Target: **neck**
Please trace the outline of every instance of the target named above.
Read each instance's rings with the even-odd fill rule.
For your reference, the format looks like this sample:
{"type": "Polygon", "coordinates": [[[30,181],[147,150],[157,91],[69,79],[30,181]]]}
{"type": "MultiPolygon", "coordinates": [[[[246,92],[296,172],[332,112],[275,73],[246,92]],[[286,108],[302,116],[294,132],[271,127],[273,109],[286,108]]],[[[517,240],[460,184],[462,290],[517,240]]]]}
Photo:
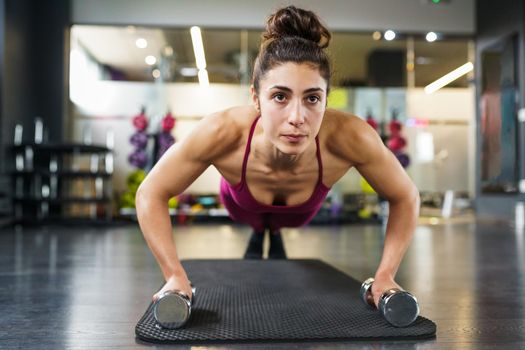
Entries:
{"type": "Polygon", "coordinates": [[[266,151],[264,152],[266,156],[265,159],[267,161],[267,165],[277,170],[286,169],[290,169],[296,167],[300,162],[304,158],[303,153],[295,155],[286,154],[282,152],[274,145],[268,141],[266,145],[265,144],[266,151]]]}
{"type": "Polygon", "coordinates": [[[306,161],[308,161],[308,157],[311,153],[309,147],[303,152],[299,154],[286,154],[282,152],[272,143],[267,139],[262,134],[260,140],[255,148],[255,153],[262,161],[264,165],[276,171],[283,170],[291,170],[295,169],[306,161]]]}

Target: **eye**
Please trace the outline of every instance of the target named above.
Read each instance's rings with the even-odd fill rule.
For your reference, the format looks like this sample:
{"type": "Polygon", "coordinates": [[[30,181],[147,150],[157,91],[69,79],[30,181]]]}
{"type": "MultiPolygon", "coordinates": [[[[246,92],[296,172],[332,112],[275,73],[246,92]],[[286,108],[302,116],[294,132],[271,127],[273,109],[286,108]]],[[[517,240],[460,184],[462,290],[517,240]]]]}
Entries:
{"type": "Polygon", "coordinates": [[[320,101],[320,97],[315,95],[312,95],[307,97],[308,102],[312,103],[313,104],[314,104],[320,101]]]}
{"type": "Polygon", "coordinates": [[[273,95],[273,99],[277,101],[278,102],[284,102],[286,98],[287,97],[283,94],[281,93],[277,93],[273,95]]]}

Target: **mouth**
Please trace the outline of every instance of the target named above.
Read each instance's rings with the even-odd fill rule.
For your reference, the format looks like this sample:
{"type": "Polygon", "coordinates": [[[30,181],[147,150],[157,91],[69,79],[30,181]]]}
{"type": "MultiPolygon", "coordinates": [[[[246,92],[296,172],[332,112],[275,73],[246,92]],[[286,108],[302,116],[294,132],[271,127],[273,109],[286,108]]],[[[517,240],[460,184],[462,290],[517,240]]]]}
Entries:
{"type": "Polygon", "coordinates": [[[302,141],[302,140],[306,138],[306,135],[300,134],[284,134],[286,135],[282,135],[288,142],[293,143],[298,143],[302,141]]]}

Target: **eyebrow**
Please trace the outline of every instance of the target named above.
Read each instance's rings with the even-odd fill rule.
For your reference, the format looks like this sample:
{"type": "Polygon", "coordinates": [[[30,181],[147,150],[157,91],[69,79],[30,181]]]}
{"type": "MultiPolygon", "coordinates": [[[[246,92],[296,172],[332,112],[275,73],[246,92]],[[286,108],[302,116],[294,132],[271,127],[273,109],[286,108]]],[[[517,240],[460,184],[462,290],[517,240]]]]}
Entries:
{"type": "MultiPolygon", "coordinates": [[[[284,90],[282,91],[292,92],[292,91],[289,87],[277,85],[271,86],[269,90],[275,89],[284,90]]],[[[312,87],[314,88],[310,88],[303,91],[303,94],[314,92],[320,92],[318,91],[324,92],[324,90],[322,88],[318,87],[312,87]]]]}

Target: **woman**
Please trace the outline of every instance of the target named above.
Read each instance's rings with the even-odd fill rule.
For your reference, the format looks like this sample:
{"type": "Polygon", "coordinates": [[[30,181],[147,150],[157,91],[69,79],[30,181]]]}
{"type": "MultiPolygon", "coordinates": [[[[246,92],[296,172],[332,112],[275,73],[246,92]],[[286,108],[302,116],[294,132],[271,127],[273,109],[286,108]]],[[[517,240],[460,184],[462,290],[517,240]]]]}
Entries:
{"type": "Polygon", "coordinates": [[[315,215],[332,185],[342,177],[350,168],[355,167],[379,193],[389,201],[390,211],[382,259],[376,273],[372,291],[377,304],[380,295],[385,289],[399,287],[393,279],[413,234],[419,209],[419,196],[417,190],[394,156],[383,144],[376,132],[358,117],[326,108],[331,76],[329,60],[323,49],[329,45],[331,34],[314,13],[290,6],[279,10],[269,18],[259,54],[255,63],[251,91],[253,105],[236,107],[205,117],[186,138],[171,147],[150,172],[139,188],[136,199],[138,219],[145,238],[159,264],[166,281],[165,285],[154,296],[154,300],[166,290],[177,289],[191,295],[189,281],[177,255],[167,205],[169,198],[182,192],[212,164],[222,175],[221,198],[233,219],[250,224],[254,231],[245,257],[258,257],[262,252],[262,233],[268,228],[272,234],[271,245],[276,248],[269,253],[275,257],[284,257],[284,249],[277,238],[280,227],[303,226],[315,215]]]}

